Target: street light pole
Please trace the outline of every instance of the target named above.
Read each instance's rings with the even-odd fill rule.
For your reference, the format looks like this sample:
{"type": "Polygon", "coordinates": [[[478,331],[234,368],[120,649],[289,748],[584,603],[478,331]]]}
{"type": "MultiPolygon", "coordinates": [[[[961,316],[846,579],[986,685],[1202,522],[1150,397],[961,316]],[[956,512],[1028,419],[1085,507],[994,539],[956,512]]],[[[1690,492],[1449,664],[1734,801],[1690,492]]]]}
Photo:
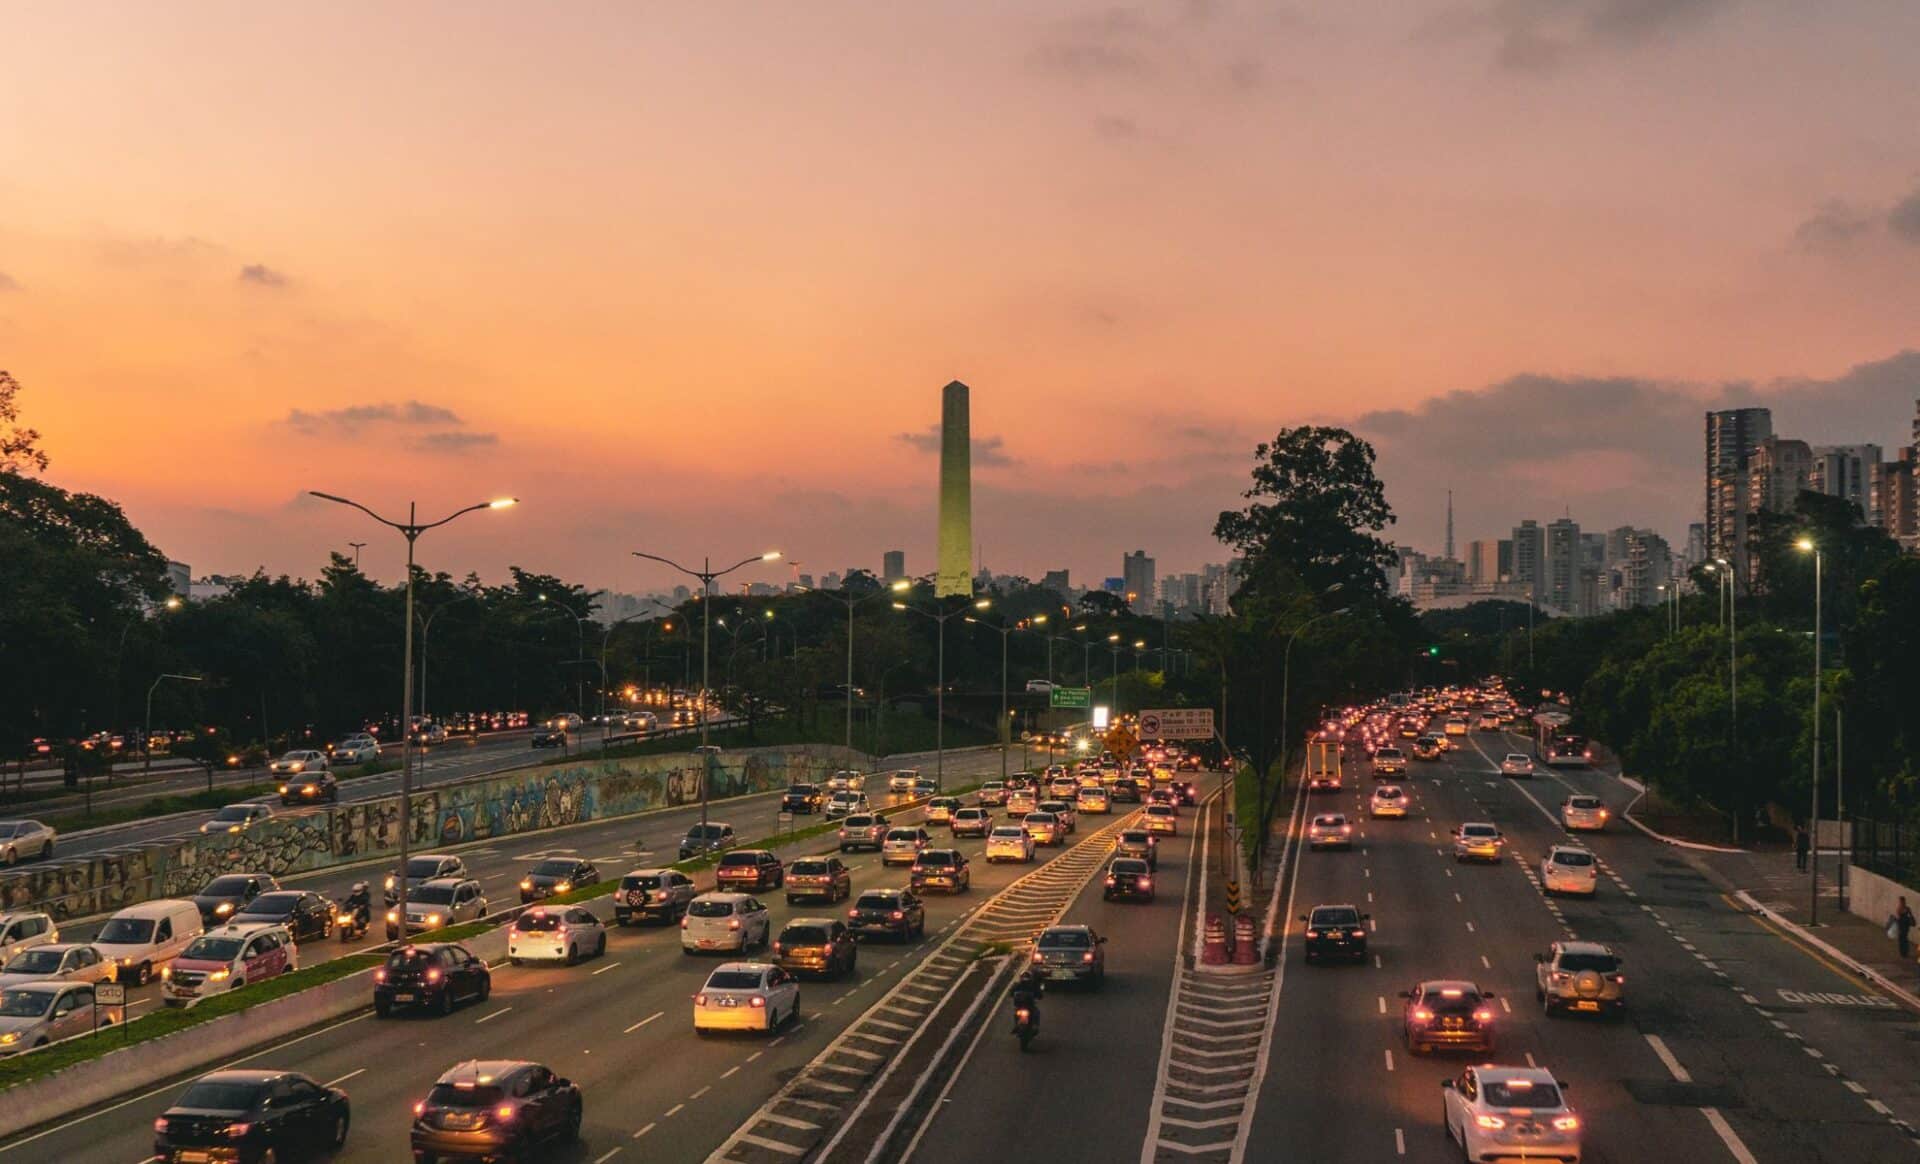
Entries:
{"type": "Polygon", "coordinates": [[[169,679],[190,682],[203,682],[203,676],[163,673],[157,677],[149,689],[146,696],[142,740],[143,764],[143,774],[150,772],[150,758],[152,733],[151,728],[151,707],[153,695],[160,683],[169,679]]]}
{"type": "Polygon", "coordinates": [[[702,777],[700,793],[702,837],[708,824],[709,796],[713,765],[712,753],[709,749],[710,687],[710,614],[713,581],[755,562],[774,561],[781,556],[780,551],[774,550],[744,559],[722,570],[712,570],[710,557],[704,557],[702,569],[695,571],[665,557],[638,551],[632,552],[633,556],[661,563],[701,581],[702,637],[702,678],[701,705],[699,709],[701,732],[702,777]]]}
{"type": "Polygon", "coordinates": [[[1802,538],[1795,545],[1803,552],[1811,552],[1814,556],[1815,599],[1813,633],[1814,643],[1814,674],[1811,779],[1810,848],[1811,852],[1809,925],[1818,926],[1819,866],[1819,801],[1822,653],[1822,591],[1823,553],[1810,538],[1802,538]]]}
{"type": "Polygon", "coordinates": [[[391,521],[362,504],[343,497],[309,490],[311,496],[357,509],[403,535],[407,544],[403,666],[403,694],[400,739],[402,757],[399,853],[400,869],[395,881],[396,906],[401,936],[405,937],[406,917],[406,868],[410,851],[412,779],[413,773],[410,731],[413,703],[413,655],[415,608],[415,543],[423,532],[445,525],[470,512],[487,509],[504,509],[517,504],[517,498],[506,498],[470,505],[436,521],[421,524],[417,517],[417,503],[409,502],[409,518],[404,522],[391,521]]]}
{"type": "Polygon", "coordinates": [[[1010,625],[997,625],[984,622],[968,615],[964,621],[998,632],[1002,640],[1002,662],[1001,693],[998,732],[1002,737],[1000,742],[1001,778],[1004,782],[1007,775],[1007,754],[1010,742],[1007,734],[1010,729],[1008,718],[1008,642],[1014,627],[1010,625]]]}
{"type": "MultiPolygon", "coordinates": [[[[966,615],[967,607],[935,613],[895,600],[892,604],[894,609],[914,613],[933,620],[938,624],[936,699],[936,785],[944,790],[944,639],[946,623],[953,617],[966,615]]],[[[971,609],[984,610],[991,606],[991,599],[980,599],[972,604],[971,609]]],[[[903,592],[911,587],[899,587],[895,587],[903,592]]]]}

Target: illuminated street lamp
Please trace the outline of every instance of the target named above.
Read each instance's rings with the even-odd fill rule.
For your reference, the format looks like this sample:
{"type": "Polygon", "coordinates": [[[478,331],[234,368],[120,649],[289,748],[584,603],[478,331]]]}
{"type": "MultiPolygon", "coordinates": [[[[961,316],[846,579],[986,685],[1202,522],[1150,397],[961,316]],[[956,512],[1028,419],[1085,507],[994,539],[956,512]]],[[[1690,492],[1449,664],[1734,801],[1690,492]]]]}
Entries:
{"type": "Polygon", "coordinates": [[[1813,697],[1811,814],[1809,827],[1811,831],[1810,846],[1812,861],[1810,873],[1810,925],[1818,926],[1819,872],[1819,802],[1822,652],[1822,589],[1823,553],[1811,537],[1803,536],[1796,541],[1795,548],[1803,553],[1812,553],[1814,561],[1815,597],[1813,631],[1814,682],[1813,697]]]}

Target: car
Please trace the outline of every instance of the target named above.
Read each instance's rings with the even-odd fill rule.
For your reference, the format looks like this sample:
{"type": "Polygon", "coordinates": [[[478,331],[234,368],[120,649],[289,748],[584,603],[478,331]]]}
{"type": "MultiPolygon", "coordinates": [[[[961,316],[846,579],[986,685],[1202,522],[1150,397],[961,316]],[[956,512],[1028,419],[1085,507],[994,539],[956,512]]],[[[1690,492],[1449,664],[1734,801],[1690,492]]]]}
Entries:
{"type": "Polygon", "coordinates": [[[1582,1120],[1565,1100],[1564,1087],[1545,1069],[1484,1064],[1466,1068],[1459,1077],[1442,1080],[1443,1116],[1447,1137],[1460,1145],[1464,1159],[1476,1161],[1519,1159],[1579,1164],[1582,1157],[1582,1120]]]}
{"type": "Polygon", "coordinates": [[[112,966],[90,945],[79,943],[49,943],[24,949],[7,960],[0,970],[0,989],[40,981],[67,981],[92,982],[108,979],[112,966]]]}
{"type": "Polygon", "coordinates": [[[1002,861],[1031,862],[1036,854],[1033,838],[1023,825],[996,825],[988,835],[985,850],[985,860],[990,864],[1002,861]]]}
{"type": "Polygon", "coordinates": [[[843,820],[837,834],[840,852],[845,852],[869,848],[880,849],[891,827],[887,816],[879,813],[859,813],[848,817],[843,820]]]}
{"type": "Polygon", "coordinates": [[[1467,822],[1453,829],[1453,854],[1458,864],[1473,860],[1482,860],[1497,864],[1502,863],[1505,839],[1496,825],[1486,822],[1467,822]]]}
{"type": "Polygon", "coordinates": [[[1506,753],[1500,762],[1499,769],[1502,776],[1532,778],[1535,773],[1534,761],[1525,753],[1506,753]]]}
{"type": "Polygon", "coordinates": [[[1603,831],[1609,818],[1609,811],[1598,796],[1576,794],[1568,797],[1561,805],[1560,815],[1563,826],[1568,832],[1583,831],[1603,831]]]}
{"type": "Polygon", "coordinates": [[[283,806],[324,803],[337,803],[339,799],[338,781],[330,771],[323,770],[309,770],[293,776],[278,786],[278,797],[283,806]]]}
{"type": "Polygon", "coordinates": [[[1037,811],[1027,813],[1022,819],[1021,824],[1035,845],[1057,846],[1063,844],[1065,839],[1065,829],[1063,823],[1053,813],[1037,811]]]}
{"type": "Polygon", "coordinates": [[[1305,961],[1310,964],[1318,960],[1338,958],[1359,963],[1366,960],[1370,915],[1349,904],[1324,904],[1314,908],[1300,919],[1306,923],[1303,948],[1305,961]]]}
{"type": "Polygon", "coordinates": [[[1176,815],[1180,803],[1178,794],[1169,787],[1162,786],[1150,789],[1146,796],[1146,803],[1171,806],[1176,809],[1176,815]]]}
{"type": "Polygon", "coordinates": [[[352,1118],[347,1093],[320,1084],[302,1073],[271,1070],[219,1070],[196,1079],[154,1122],[153,1156],[155,1164],[188,1164],[216,1160],[253,1163],[267,1159],[295,1158],[321,1148],[336,1150],[344,1146],[352,1118]]]}
{"type": "Polygon", "coordinates": [[[1050,925],[1036,938],[1029,968],[1040,977],[1049,980],[1076,981],[1098,990],[1105,978],[1106,938],[1099,936],[1091,927],[1081,924],[1050,925]]]}
{"type": "Polygon", "coordinates": [[[669,869],[637,869],[624,875],[613,897],[616,924],[626,926],[636,921],[657,920],[663,923],[673,923],[681,918],[696,893],[695,883],[680,871],[669,869]]]}
{"type": "Polygon", "coordinates": [[[355,765],[369,762],[379,757],[380,753],[379,745],[373,737],[364,735],[346,737],[328,749],[328,762],[346,765],[355,765]]]}
{"type": "Polygon", "coordinates": [[[851,790],[838,790],[829,794],[825,808],[824,815],[827,820],[841,819],[853,814],[870,811],[870,804],[864,793],[851,790]]]}
{"type": "Polygon", "coordinates": [[[607,937],[604,925],[592,911],[581,905],[567,905],[551,907],[537,905],[520,913],[508,931],[508,960],[515,965],[534,960],[559,960],[571,966],[584,957],[597,957],[605,954],[607,937]]]}
{"type": "Polygon", "coordinates": [[[1158,837],[1142,828],[1121,829],[1114,840],[1114,853],[1116,857],[1128,857],[1143,860],[1153,872],[1157,870],[1158,837]]]}
{"type": "Polygon", "coordinates": [[[1112,783],[1110,789],[1110,798],[1113,803],[1140,803],[1143,797],[1138,782],[1130,777],[1117,777],[1112,783]]]}
{"type": "Polygon", "coordinates": [[[1499,712],[1487,711],[1479,714],[1476,725],[1477,731],[1488,732],[1496,732],[1500,730],[1502,721],[1499,712]]]}
{"type": "Polygon", "coordinates": [[[1495,1015],[1487,1000],[1496,997],[1490,992],[1483,992],[1473,982],[1458,980],[1421,981],[1399,995],[1403,1000],[1403,1036],[1409,1053],[1417,1055],[1438,1047],[1466,1049],[1485,1055],[1494,1055],[1496,1044],[1495,1015]]]}
{"type": "Polygon", "coordinates": [[[853,934],[840,919],[808,915],[790,919],[772,944],[773,963],[793,975],[807,974],[827,978],[834,978],[853,973],[857,965],[858,946],[853,934]]]}
{"type": "Polygon", "coordinates": [[[1037,810],[1039,799],[1037,790],[1029,786],[1011,789],[1004,805],[1008,816],[1020,817],[1037,810]]]}
{"type": "Polygon", "coordinates": [[[865,774],[850,770],[838,770],[828,779],[827,788],[829,792],[848,791],[860,791],[864,786],[866,778],[865,774]]]}
{"type": "Polygon", "coordinates": [[[234,925],[270,924],[284,927],[295,943],[330,938],[333,932],[333,905],[328,899],[315,892],[303,890],[277,890],[257,895],[228,920],[234,925]]]}
{"type": "Polygon", "coordinates": [[[1380,747],[1372,756],[1371,765],[1371,775],[1378,780],[1390,776],[1405,776],[1407,772],[1407,762],[1405,754],[1397,747],[1380,747]]]}
{"type": "Polygon", "coordinates": [[[245,802],[222,807],[212,818],[200,824],[198,831],[204,835],[223,833],[234,834],[245,832],[255,825],[272,817],[273,809],[265,803],[245,802]]]}
{"type": "Polygon", "coordinates": [[[468,1157],[490,1160],[525,1160],[542,1144],[570,1144],[577,1141],[583,1116],[583,1101],[579,1087],[540,1064],[517,1061],[467,1061],[443,1072],[425,1098],[414,1105],[409,1139],[414,1160],[423,1162],[468,1157]]]}
{"type": "Polygon", "coordinates": [[[1461,715],[1447,717],[1444,724],[1444,733],[1448,736],[1463,736],[1468,734],[1469,726],[1466,717],[1461,715]]]}
{"type": "Polygon", "coordinates": [[[597,870],[590,860],[571,857],[554,857],[540,860],[523,876],[518,886],[520,903],[526,904],[597,883],[600,879],[597,870]]]}
{"type": "Polygon", "coordinates": [[[734,830],[730,824],[723,822],[707,822],[690,826],[678,845],[679,860],[687,860],[694,857],[720,852],[733,846],[736,842],[734,830]]]}
{"type": "Polygon", "coordinates": [[[199,908],[191,901],[183,899],[162,899],[139,903],[116,912],[94,936],[93,945],[103,959],[116,965],[116,978],[134,985],[144,985],[163,967],[179,955],[205,928],[199,908]]]}
{"type": "Polygon", "coordinates": [[[1592,749],[1585,737],[1574,735],[1562,735],[1553,739],[1547,749],[1545,759],[1548,767],[1583,766],[1592,760],[1592,749]]]}
{"type": "Polygon", "coordinates": [[[1054,684],[1051,680],[1031,679],[1025,683],[1025,691],[1029,693],[1050,694],[1054,689],[1054,684]]]}
{"type": "Polygon", "coordinates": [[[0,989],[0,1056],[9,1056],[94,1030],[94,984],[62,981],[40,981],[0,989]]]}
{"type": "Polygon", "coordinates": [[[1540,870],[1541,887],[1547,895],[1566,893],[1592,897],[1597,894],[1598,882],[1597,858],[1590,850],[1578,845],[1552,845],[1542,859],[1540,870]]]}
{"type": "Polygon", "coordinates": [[[887,787],[889,792],[900,793],[911,793],[919,776],[918,770],[900,770],[890,774],[887,780],[887,787]]]}
{"type": "Polygon", "coordinates": [[[1332,848],[1351,849],[1353,840],[1353,827],[1344,814],[1332,813],[1316,814],[1309,823],[1307,834],[1310,849],[1332,848]]]}
{"type": "Polygon", "coordinates": [[[923,799],[938,795],[941,790],[940,782],[935,777],[920,776],[915,781],[911,790],[911,796],[923,799]]]}
{"type": "Polygon", "coordinates": [[[469,874],[463,860],[456,855],[431,853],[410,856],[403,870],[397,870],[386,877],[384,884],[385,902],[392,906],[397,900],[396,889],[403,878],[410,897],[415,889],[429,881],[450,878],[466,878],[469,874]]]}
{"type": "Polygon", "coordinates": [[[316,771],[325,771],[328,767],[328,760],[324,753],[314,750],[291,750],[269,764],[269,772],[276,776],[291,776],[316,771]]]}
{"type": "Polygon", "coordinates": [[[534,731],[530,737],[530,747],[537,748],[566,747],[568,740],[568,734],[566,728],[547,726],[534,731]]]}
{"type": "Polygon", "coordinates": [[[1553,943],[1545,954],[1536,954],[1536,996],[1548,1018],[1567,1012],[1620,1015],[1625,1009],[1624,976],[1620,971],[1621,959],[1610,947],[1599,942],[1568,940],[1553,943]]]}
{"type": "Polygon", "coordinates": [[[484,1002],[490,996],[491,978],[487,965],[461,943],[406,944],[391,952],[382,966],[375,969],[374,1011],[377,1017],[386,1018],[398,1007],[420,1006],[442,1015],[449,1014],[456,1004],[465,1000],[484,1002]]]}
{"type": "Polygon", "coordinates": [[[940,824],[951,825],[953,815],[961,806],[961,802],[957,797],[943,796],[929,800],[926,809],[926,819],[929,824],[940,824]]]}
{"type": "Polygon", "coordinates": [[[1380,785],[1374,789],[1369,801],[1369,816],[1374,819],[1393,818],[1405,818],[1408,813],[1409,799],[1403,788],[1397,785],[1380,785]]]}
{"type": "Polygon", "coordinates": [[[0,914],[0,959],[8,959],[22,951],[59,941],[59,931],[51,915],[42,911],[28,910],[0,914]]]}
{"type": "Polygon", "coordinates": [[[1116,857],[1110,862],[1104,880],[1103,899],[1108,901],[1119,900],[1153,901],[1154,895],[1152,872],[1145,860],[1131,857],[1116,857]]]}
{"type": "Polygon", "coordinates": [[[950,822],[950,830],[953,837],[974,836],[984,837],[991,831],[993,818],[988,809],[979,807],[965,807],[955,810],[950,822]]]}
{"type": "Polygon", "coordinates": [[[897,936],[903,943],[925,933],[925,908],[916,892],[909,889],[878,889],[863,892],[848,911],[847,927],[858,938],[876,935],[897,936]]]}
{"type": "Polygon", "coordinates": [[[584,726],[585,720],[577,713],[562,713],[551,718],[547,723],[547,727],[570,732],[579,730],[584,726]]]}
{"type": "Polygon", "coordinates": [[[955,894],[968,891],[971,887],[971,868],[966,858],[958,849],[944,848],[928,848],[920,851],[913,862],[909,875],[909,887],[918,894],[931,889],[942,889],[955,894]]]}
{"type": "MultiPolygon", "coordinates": [[[[408,934],[434,930],[484,917],[488,912],[488,905],[479,881],[469,878],[450,877],[426,882],[407,893],[404,931],[408,934]]],[[[386,913],[386,935],[390,942],[402,937],[402,920],[397,906],[386,913]]]]}
{"type": "Polygon", "coordinates": [[[783,794],[781,801],[781,811],[790,813],[810,815],[824,810],[827,800],[827,792],[818,785],[807,783],[792,784],[783,794]]]}
{"type": "Polygon", "coordinates": [[[175,960],[162,970],[162,1003],[169,1007],[187,1007],[212,996],[297,970],[297,951],[292,936],[284,926],[273,924],[233,924],[211,930],[192,941],[175,960]]]}
{"type": "Polygon", "coordinates": [[[1047,781],[1046,788],[1047,797],[1051,799],[1072,799],[1076,794],[1081,784],[1070,774],[1063,772],[1057,775],[1050,775],[1047,781]]]}
{"type": "Polygon", "coordinates": [[[1061,823],[1066,833],[1070,835],[1077,832],[1077,812],[1071,800],[1055,799],[1042,800],[1037,806],[1037,811],[1052,813],[1061,823]]]}
{"type": "Polygon", "coordinates": [[[982,806],[997,807],[1004,806],[1009,792],[1006,782],[999,780],[989,780],[982,784],[977,796],[978,801],[982,806]]]}
{"type": "Polygon", "coordinates": [[[53,855],[56,829],[37,820],[0,821],[0,866],[11,867],[23,859],[49,859],[53,855]]]}
{"type": "Polygon", "coordinates": [[[1177,810],[1168,805],[1150,804],[1145,807],[1142,813],[1142,825],[1150,833],[1172,836],[1177,833],[1177,810]]]}
{"type": "Polygon", "coordinates": [[[716,891],[701,894],[693,899],[681,921],[681,946],[684,954],[732,949],[742,954],[770,940],[771,926],[770,913],[766,906],[748,893],[716,891]]]}
{"type": "Polygon", "coordinates": [[[931,836],[923,826],[903,826],[889,829],[881,845],[881,859],[883,865],[888,866],[899,864],[912,865],[922,851],[931,843],[931,836]]]}
{"type": "Polygon", "coordinates": [[[702,988],[692,997],[694,1033],[703,1036],[716,1031],[748,1030],[771,1034],[798,1015],[800,1004],[798,984],[794,976],[779,966],[768,962],[727,962],[711,972],[702,988]]]}
{"type": "Polygon", "coordinates": [[[786,872],[784,864],[772,851],[764,849],[736,849],[728,852],[721,857],[715,869],[716,884],[721,888],[745,892],[751,892],[784,887],[786,872]]]}
{"type": "Polygon", "coordinates": [[[1180,804],[1186,806],[1197,806],[1199,802],[1199,787],[1193,780],[1177,779],[1172,781],[1169,787],[1178,796],[1180,804]]]}
{"type": "Polygon", "coordinates": [[[262,893],[280,889],[277,880],[270,874],[259,872],[226,874],[216,877],[190,899],[199,911],[204,925],[209,926],[222,923],[262,893]]]}
{"type": "Polygon", "coordinates": [[[1108,814],[1111,810],[1111,802],[1109,793],[1104,787],[1096,783],[1078,788],[1075,794],[1074,802],[1078,811],[1091,814],[1108,814]]]}
{"type": "Polygon", "coordinates": [[[837,856],[823,855],[796,858],[786,870],[785,897],[788,904],[794,904],[804,900],[819,900],[831,903],[851,895],[852,870],[837,856]]]}
{"type": "Polygon", "coordinates": [[[1443,747],[1440,739],[1429,735],[1425,735],[1415,738],[1412,747],[1412,755],[1414,759],[1424,761],[1438,761],[1442,754],[1443,747]]]}

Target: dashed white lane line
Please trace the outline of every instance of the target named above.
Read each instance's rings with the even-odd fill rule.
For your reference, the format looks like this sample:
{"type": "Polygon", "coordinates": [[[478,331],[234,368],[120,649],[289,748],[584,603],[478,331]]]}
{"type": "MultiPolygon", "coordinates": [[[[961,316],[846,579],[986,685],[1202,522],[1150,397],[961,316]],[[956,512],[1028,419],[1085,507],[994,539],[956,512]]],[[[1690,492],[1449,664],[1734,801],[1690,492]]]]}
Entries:
{"type": "Polygon", "coordinates": [[[665,1012],[657,1012],[625,1028],[622,1033],[630,1033],[662,1017],[665,1012]]]}
{"type": "Polygon", "coordinates": [[[484,1023],[500,1016],[513,1010],[513,1006],[506,1006],[479,1018],[475,1020],[475,1026],[484,1023]]]}
{"type": "Polygon", "coordinates": [[[684,1109],[685,1105],[683,1102],[675,1105],[664,1113],[662,1118],[669,1118],[675,1115],[684,1109]]]}
{"type": "Polygon", "coordinates": [[[1509,1014],[1513,1013],[1510,1003],[1506,997],[1503,995],[1499,997],[1499,1001],[1505,1013],[1509,1014]]]}
{"type": "Polygon", "coordinates": [[[1384,1052],[1385,1058],[1385,1066],[1387,1071],[1391,1072],[1395,1070],[1395,1065],[1393,1052],[1389,1049],[1384,1052]]]}
{"type": "Polygon", "coordinates": [[[1406,1151],[1404,1133],[1403,1129],[1399,1128],[1394,1128],[1394,1135],[1396,1154],[1401,1155],[1405,1155],[1406,1151]]]}
{"type": "Polygon", "coordinates": [[[703,1087],[688,1097],[689,1101],[697,1100],[712,1090],[711,1084],[703,1087]]]}
{"type": "Polygon", "coordinates": [[[761,1058],[764,1052],[756,1051],[744,1061],[749,1064],[761,1058]]]}
{"type": "Polygon", "coordinates": [[[623,1146],[616,1146],[596,1159],[593,1164],[603,1164],[623,1150],[623,1146]]]}
{"type": "Polygon", "coordinates": [[[1481,955],[1480,958],[1483,964],[1483,968],[1490,970],[1492,969],[1491,963],[1486,955],[1481,955]]]}
{"type": "Polygon", "coordinates": [[[1475,926],[1471,921],[1465,922],[1467,931],[1471,933],[1475,931],[1475,926]]]}
{"type": "Polygon", "coordinates": [[[335,1087],[344,1082],[364,1073],[366,1069],[360,1068],[322,1084],[325,1087],[330,1088],[335,1087]]]}
{"type": "MultiPolygon", "coordinates": [[[[1717,1109],[1703,1106],[1699,1110],[1738,1164],[1757,1164],[1756,1159],[1717,1109]]],[[[1649,1033],[1644,1036],[1653,1051],[1678,1082],[1687,1083],[1692,1081],[1690,1075],[1659,1036],[1649,1033]]]]}
{"type": "Polygon", "coordinates": [[[1644,1036],[1653,1051],[1678,1082],[1685,1083],[1691,1082],[1691,1076],[1679,1062],[1660,1036],[1649,1033],[1644,1036]]]}
{"type": "Polygon", "coordinates": [[[634,1139],[639,1139],[643,1137],[653,1130],[656,1124],[650,1122],[635,1132],[631,1138],[634,1139]]]}
{"type": "Polygon", "coordinates": [[[718,1077],[723,1080],[732,1076],[741,1070],[741,1065],[734,1065],[718,1077]]]}
{"type": "Polygon", "coordinates": [[[1530,1051],[1525,1056],[1530,1068],[1538,1069],[1538,1065],[1530,1051]]]}
{"type": "Polygon", "coordinates": [[[1387,1013],[1386,1001],[1384,996],[1379,996],[1377,1000],[1378,1004],[1378,1013],[1382,1015],[1387,1013]]]}
{"type": "Polygon", "coordinates": [[[592,974],[595,976],[605,973],[617,968],[621,963],[617,962],[613,962],[593,971],[592,974]]]}

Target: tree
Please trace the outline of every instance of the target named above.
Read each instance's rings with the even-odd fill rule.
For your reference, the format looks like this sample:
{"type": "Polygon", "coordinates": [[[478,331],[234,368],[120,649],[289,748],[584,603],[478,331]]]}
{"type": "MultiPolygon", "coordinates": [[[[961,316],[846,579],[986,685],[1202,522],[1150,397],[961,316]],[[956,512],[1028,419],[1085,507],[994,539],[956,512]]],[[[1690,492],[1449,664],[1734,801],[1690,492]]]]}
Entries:
{"type": "Polygon", "coordinates": [[[1321,593],[1338,584],[1346,599],[1387,594],[1386,571],[1398,558],[1394,548],[1375,534],[1395,521],[1374,468],[1373,446],[1345,429],[1319,426],[1282,429],[1273,441],[1256,446],[1252,486],[1242,495],[1253,503],[1240,510],[1220,513],[1213,535],[1251,560],[1270,558],[1285,563],[1310,591],[1321,593]]]}
{"type": "Polygon", "coordinates": [[[1131,613],[1124,596],[1110,591],[1102,590],[1088,590],[1082,596],[1079,603],[1081,611],[1086,615],[1098,617],[1122,617],[1131,613]]]}
{"type": "Polygon", "coordinates": [[[1897,804],[1912,804],[1912,789],[1920,773],[1920,721],[1914,710],[1920,707],[1920,558],[1905,556],[1888,563],[1860,589],[1857,618],[1842,630],[1842,641],[1849,669],[1840,687],[1846,719],[1847,754],[1851,770],[1868,772],[1880,786],[1877,794],[1897,804]]]}
{"type": "Polygon", "coordinates": [[[0,473],[44,472],[50,463],[47,454],[36,447],[41,434],[33,429],[18,425],[19,411],[17,397],[22,385],[7,371],[0,368],[0,473]]]}

